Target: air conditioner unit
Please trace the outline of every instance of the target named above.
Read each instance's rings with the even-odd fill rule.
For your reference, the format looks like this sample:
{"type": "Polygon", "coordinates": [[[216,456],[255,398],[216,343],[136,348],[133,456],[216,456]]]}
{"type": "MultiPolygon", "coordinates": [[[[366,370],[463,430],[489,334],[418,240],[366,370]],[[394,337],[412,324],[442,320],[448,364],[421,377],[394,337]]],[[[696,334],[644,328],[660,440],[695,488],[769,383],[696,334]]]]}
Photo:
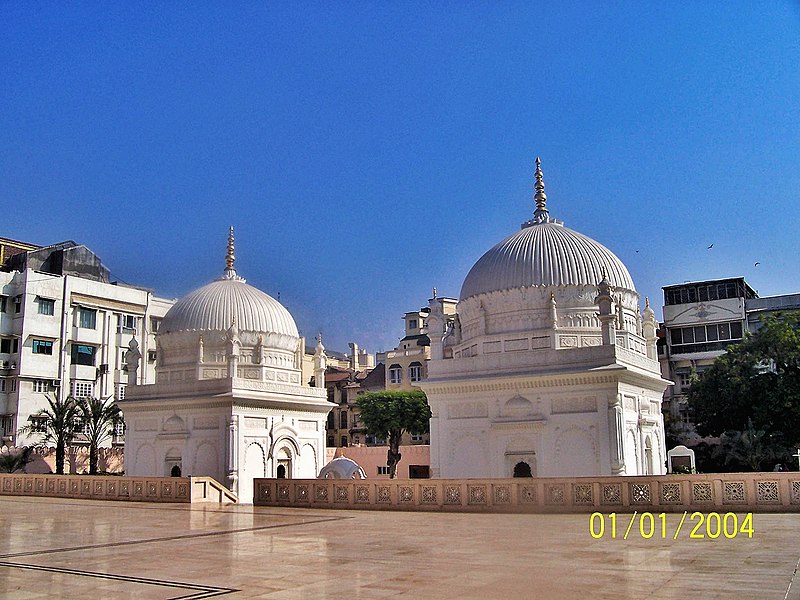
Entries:
{"type": "Polygon", "coordinates": [[[61,386],[61,380],[59,379],[55,379],[51,381],[52,387],[57,388],[61,386]]]}
{"type": "Polygon", "coordinates": [[[107,374],[109,371],[109,365],[107,364],[101,364],[98,369],[98,374],[103,375],[103,374],[107,374]]]}
{"type": "Polygon", "coordinates": [[[6,360],[7,361],[0,361],[0,368],[5,368],[5,369],[9,368],[10,363],[6,360]]]}

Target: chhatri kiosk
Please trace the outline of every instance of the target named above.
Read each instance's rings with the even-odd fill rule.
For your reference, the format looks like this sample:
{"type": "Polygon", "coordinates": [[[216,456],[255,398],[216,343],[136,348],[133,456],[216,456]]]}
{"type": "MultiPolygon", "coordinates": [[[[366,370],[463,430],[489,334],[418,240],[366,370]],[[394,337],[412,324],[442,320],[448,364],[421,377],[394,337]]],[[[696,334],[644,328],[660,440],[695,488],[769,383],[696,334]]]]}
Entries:
{"type": "MultiPolygon", "coordinates": [[[[274,298],[246,283],[235,271],[233,228],[229,234],[226,268],[222,277],[179,300],[165,315],[157,333],[156,384],[129,385],[120,406],[126,419],[125,462],[126,474],[162,476],[179,475],[210,476],[232,489],[246,503],[253,501],[253,478],[272,477],[315,478],[325,461],[325,421],[332,406],[327,400],[324,385],[325,358],[323,345],[318,342],[315,355],[315,376],[318,387],[303,385],[300,368],[305,346],[290,313],[274,298]]],[[[128,354],[129,380],[134,382],[139,356],[133,341],[128,354]]]]}
{"type": "Polygon", "coordinates": [[[661,377],[656,350],[656,319],[648,302],[640,313],[639,296],[626,266],[605,246],[567,227],[549,215],[540,160],[536,160],[534,218],[484,254],[472,268],[463,283],[455,318],[444,315],[438,299],[431,300],[428,330],[432,345],[427,379],[418,385],[426,392],[431,408],[431,476],[438,478],[474,478],[528,476],[580,476],[664,474],[665,444],[661,402],[667,382],[661,377]]]}

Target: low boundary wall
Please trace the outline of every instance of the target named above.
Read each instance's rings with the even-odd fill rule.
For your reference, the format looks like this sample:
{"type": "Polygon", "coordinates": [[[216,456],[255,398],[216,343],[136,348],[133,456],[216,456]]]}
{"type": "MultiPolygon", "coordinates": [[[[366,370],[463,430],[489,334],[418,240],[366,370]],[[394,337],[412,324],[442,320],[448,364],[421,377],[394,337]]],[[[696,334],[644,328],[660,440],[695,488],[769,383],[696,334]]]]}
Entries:
{"type": "Polygon", "coordinates": [[[722,512],[800,512],[800,472],[757,472],[715,474],[580,478],[484,479],[345,480],[341,479],[256,479],[254,483],[254,505],[319,508],[423,511],[540,513],[644,512],[718,511],[722,512]]]}
{"type": "Polygon", "coordinates": [[[239,501],[232,492],[211,478],[205,477],[184,477],[180,478],[166,477],[97,476],[79,475],[26,474],[0,474],[0,495],[17,496],[33,496],[165,503],[196,503],[200,502],[223,503],[235,503],[239,501]]]}

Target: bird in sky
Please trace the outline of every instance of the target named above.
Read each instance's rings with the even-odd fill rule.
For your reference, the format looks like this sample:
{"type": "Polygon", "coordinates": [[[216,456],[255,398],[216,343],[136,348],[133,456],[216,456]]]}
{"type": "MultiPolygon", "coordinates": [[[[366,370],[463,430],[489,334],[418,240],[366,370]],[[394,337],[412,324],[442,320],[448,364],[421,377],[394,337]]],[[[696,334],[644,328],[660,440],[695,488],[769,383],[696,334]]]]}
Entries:
{"type": "Polygon", "coordinates": [[[755,268],[756,267],[760,265],[760,261],[759,263],[758,261],[754,263],[755,268]]]}
{"type": "Polygon", "coordinates": [[[709,245],[708,248],[708,249],[712,249],[714,244],[713,243],[709,245]]]}

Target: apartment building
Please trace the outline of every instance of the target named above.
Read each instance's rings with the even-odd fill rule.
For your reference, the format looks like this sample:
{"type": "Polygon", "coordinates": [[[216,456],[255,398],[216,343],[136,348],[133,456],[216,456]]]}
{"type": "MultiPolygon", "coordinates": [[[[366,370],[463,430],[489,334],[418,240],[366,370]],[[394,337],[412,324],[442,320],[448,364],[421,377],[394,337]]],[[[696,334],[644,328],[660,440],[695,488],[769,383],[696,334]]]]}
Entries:
{"type": "MultiPolygon", "coordinates": [[[[155,379],[156,347],[155,336],[161,319],[174,302],[157,296],[150,290],[112,281],[108,270],[97,255],[86,247],[70,241],[53,245],[14,252],[3,262],[0,272],[0,434],[5,445],[23,445],[32,441],[30,436],[18,436],[19,428],[29,424],[36,425],[37,415],[46,405],[46,397],[108,397],[123,398],[128,380],[125,355],[132,340],[136,340],[143,358],[136,383],[153,383],[155,379]]],[[[119,423],[114,442],[123,442],[124,424],[119,423]]],[[[16,248],[32,246],[17,241],[16,248]]]]}

